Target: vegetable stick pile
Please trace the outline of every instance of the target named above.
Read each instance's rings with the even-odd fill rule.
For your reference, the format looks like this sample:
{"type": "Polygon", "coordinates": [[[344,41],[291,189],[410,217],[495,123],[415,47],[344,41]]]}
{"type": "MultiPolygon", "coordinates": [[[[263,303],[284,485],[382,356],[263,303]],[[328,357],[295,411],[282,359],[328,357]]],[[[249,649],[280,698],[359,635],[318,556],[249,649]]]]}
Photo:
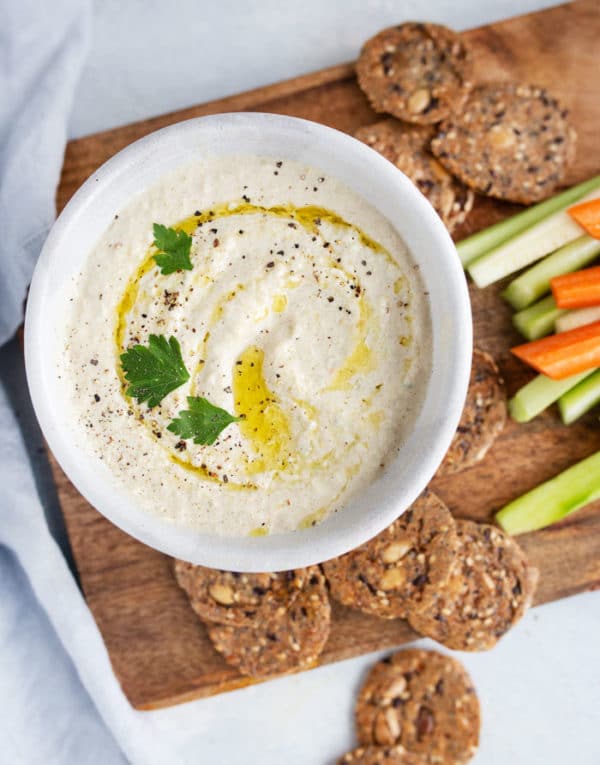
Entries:
{"type": "Polygon", "coordinates": [[[513,317],[514,326],[528,342],[511,349],[516,356],[541,374],[522,388],[509,403],[510,415],[519,422],[526,422],[557,401],[564,424],[569,424],[600,402],[600,267],[585,268],[600,257],[600,176],[596,176],[462,241],[457,247],[461,261],[475,283],[482,288],[521,271],[501,294],[516,311],[513,317]]]}
{"type": "MultiPolygon", "coordinates": [[[[481,288],[521,271],[503,291],[502,296],[515,310],[512,323],[528,342],[512,349],[513,354],[540,373],[509,400],[509,413],[516,422],[527,422],[556,402],[563,422],[567,426],[600,403],[600,266],[589,267],[600,255],[600,175],[589,180],[466,239],[456,245],[461,262],[477,285],[481,288]]],[[[533,531],[552,524],[600,497],[600,451],[506,505],[494,515],[497,522],[507,532],[514,535],[533,531]]]]}

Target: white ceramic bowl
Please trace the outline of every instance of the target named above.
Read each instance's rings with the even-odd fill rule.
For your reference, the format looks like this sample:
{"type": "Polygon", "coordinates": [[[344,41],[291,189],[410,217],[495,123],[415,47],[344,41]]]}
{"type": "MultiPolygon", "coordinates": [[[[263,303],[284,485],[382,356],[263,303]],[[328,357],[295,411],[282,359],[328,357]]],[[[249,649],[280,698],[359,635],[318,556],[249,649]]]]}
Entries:
{"type": "Polygon", "coordinates": [[[60,215],[48,237],[35,270],[28,301],[25,330],[27,376],[36,413],[49,446],[71,481],[95,508],[130,535],[170,555],[212,567],[243,571],[281,570],[316,563],[344,553],[380,532],[410,505],[432,477],[448,447],[459,420],[467,388],[471,360],[472,326],[466,281],[450,236],[431,206],[400,171],[367,146],[341,132],[300,119],[259,113],[239,113],[212,116],[183,122],[151,134],[118,153],[85,182],[60,215]],[[63,421],[68,408],[65,389],[57,378],[55,359],[60,350],[60,328],[64,309],[63,286],[78,270],[115,215],[130,201],[131,197],[200,152],[212,155],[253,154],[279,157],[309,164],[343,181],[379,211],[397,228],[419,266],[430,297],[432,329],[433,367],[422,409],[410,437],[380,478],[320,525],[301,531],[263,537],[217,537],[182,528],[139,509],[131,496],[116,486],[107,468],[95,455],[76,449],[69,432],[73,424],[63,421]]]}

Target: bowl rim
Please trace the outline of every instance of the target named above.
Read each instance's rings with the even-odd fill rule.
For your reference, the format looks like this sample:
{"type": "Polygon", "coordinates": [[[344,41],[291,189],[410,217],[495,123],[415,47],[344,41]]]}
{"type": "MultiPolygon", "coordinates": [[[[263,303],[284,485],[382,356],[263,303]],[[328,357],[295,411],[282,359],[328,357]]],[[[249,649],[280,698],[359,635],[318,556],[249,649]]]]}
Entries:
{"type": "MultiPolygon", "coordinates": [[[[36,266],[30,287],[25,320],[25,359],[28,384],[35,412],[48,445],[69,479],[93,507],[130,536],[164,553],[210,567],[242,571],[282,570],[315,564],[344,553],[360,545],[381,531],[412,503],[432,478],[450,444],[462,411],[470,374],[472,343],[471,308],[466,280],[454,245],[445,227],[429,203],[407,177],[375,151],[352,137],[333,128],[299,118],[255,112],[217,114],[179,122],[149,134],[126,147],[110,158],[82,184],[59,215],[46,240],[36,266]],[[43,351],[44,315],[50,272],[56,265],[61,242],[76,219],[93,214],[94,200],[131,167],[143,162],[162,145],[177,141],[188,133],[201,135],[203,131],[242,131],[246,129],[286,131],[292,140],[297,136],[327,143],[332,151],[368,162],[370,170],[407,202],[420,217],[426,237],[438,250],[451,312],[446,317],[451,330],[443,335],[452,348],[446,353],[449,369],[437,370],[443,379],[437,390],[444,393],[444,401],[430,401],[432,383],[428,380],[422,409],[435,402],[439,411],[433,426],[421,434],[428,448],[420,447],[421,459],[415,466],[415,476],[394,493],[392,479],[380,478],[350,501],[341,512],[308,529],[259,537],[237,537],[209,535],[188,527],[179,527],[161,517],[135,507],[135,498],[112,486],[106,486],[81,465],[81,456],[58,419],[45,383],[52,370],[43,351]],[[367,510],[359,516],[360,520],[347,528],[335,523],[349,505],[364,499],[374,484],[386,483],[378,494],[386,499],[379,508],[372,500],[366,501],[367,510]],[[394,504],[393,498],[399,490],[401,501],[394,504]]],[[[417,444],[422,411],[406,444],[417,444]]],[[[432,320],[432,364],[435,360],[434,342],[438,342],[432,320]]],[[[391,461],[383,476],[390,474],[397,458],[391,461]]],[[[410,247],[412,257],[419,263],[419,256],[410,247]]]]}

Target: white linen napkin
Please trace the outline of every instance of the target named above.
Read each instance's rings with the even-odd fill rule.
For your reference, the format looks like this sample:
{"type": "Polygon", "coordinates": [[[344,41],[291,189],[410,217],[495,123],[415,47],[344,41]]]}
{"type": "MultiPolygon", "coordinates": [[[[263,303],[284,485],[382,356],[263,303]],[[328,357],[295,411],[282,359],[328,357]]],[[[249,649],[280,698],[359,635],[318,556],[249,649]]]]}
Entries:
{"type": "Polygon", "coordinates": [[[55,216],[54,197],[61,169],[74,91],[88,45],[90,11],[88,2],[81,0],[54,0],[50,2],[31,0],[0,0],[0,341],[0,346],[13,335],[22,318],[23,301],[40,248],[55,216]]]}
{"type": "MultiPolygon", "coordinates": [[[[73,581],[60,552],[49,535],[15,416],[0,386],[0,680],[0,737],[2,741],[0,761],[16,763],[119,763],[125,760],[111,733],[106,728],[47,617],[36,601],[36,596],[17,558],[37,568],[37,578],[56,588],[60,597],[67,597],[64,582],[73,581]]],[[[54,196],[60,174],[73,95],[88,44],[90,5],[79,0],[56,0],[52,2],[0,0],[0,346],[11,337],[22,320],[24,299],[38,253],[55,216],[54,196]]],[[[2,350],[2,382],[15,365],[22,364],[19,348],[16,356],[2,350]]]]}

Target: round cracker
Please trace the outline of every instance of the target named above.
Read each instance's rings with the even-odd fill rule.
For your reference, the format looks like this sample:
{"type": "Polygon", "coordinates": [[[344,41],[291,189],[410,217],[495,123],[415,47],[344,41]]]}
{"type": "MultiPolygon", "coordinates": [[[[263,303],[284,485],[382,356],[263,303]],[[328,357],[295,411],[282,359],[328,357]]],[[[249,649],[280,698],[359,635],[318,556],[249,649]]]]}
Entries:
{"type": "Polygon", "coordinates": [[[474,196],[473,192],[449,174],[427,149],[434,130],[430,127],[401,124],[397,119],[390,118],[360,129],[354,134],[357,139],[362,141],[381,154],[403,172],[427,198],[450,231],[462,223],[473,206],[474,196]]]}
{"type": "Polygon", "coordinates": [[[356,725],[359,743],[388,746],[400,744],[410,751],[425,757],[427,763],[437,763],[445,765],[461,765],[471,759],[478,747],[480,724],[480,711],[477,696],[468,674],[457,660],[433,651],[409,649],[398,652],[378,663],[372,668],[359,694],[356,707],[356,725]]]}
{"type": "Polygon", "coordinates": [[[175,574],[178,584],[187,594],[192,608],[202,620],[239,626],[250,625],[262,618],[298,592],[304,583],[306,569],[276,573],[240,573],[213,569],[195,565],[176,559],[174,567],[175,574]]]}
{"type": "Polygon", "coordinates": [[[213,624],[207,625],[209,636],[216,650],[222,654],[227,662],[238,669],[242,674],[258,678],[282,674],[313,665],[321,652],[329,635],[330,621],[330,605],[325,580],[318,567],[310,567],[307,571],[304,585],[290,602],[282,604],[251,626],[240,626],[213,624]]]}
{"type": "Polygon", "coordinates": [[[387,113],[406,121],[421,124],[433,124],[443,119],[456,110],[460,109],[466,98],[472,77],[472,61],[470,52],[458,34],[449,28],[439,25],[410,22],[384,30],[366,42],[362,49],[356,68],[359,86],[365,93],[375,111],[387,113]]]}
{"type": "Polygon", "coordinates": [[[484,458],[499,434],[505,426],[507,415],[507,399],[505,385],[494,359],[485,352],[475,349],[473,355],[469,386],[464,409],[457,430],[446,455],[438,471],[438,475],[446,475],[458,472],[472,466],[484,458]]]}
{"type": "Polygon", "coordinates": [[[443,502],[433,492],[425,491],[408,510],[379,535],[349,553],[324,563],[323,568],[329,584],[332,597],[345,605],[386,618],[406,617],[409,610],[426,606],[450,575],[457,546],[454,520],[443,502]]]}
{"type": "Polygon", "coordinates": [[[477,651],[490,649],[524,614],[530,605],[537,585],[538,571],[528,563],[524,553],[513,539],[494,526],[466,521],[457,521],[459,548],[455,566],[446,584],[442,586],[426,608],[410,613],[407,619],[415,630],[455,650],[477,651]]]}
{"type": "Polygon", "coordinates": [[[575,155],[576,133],[569,123],[567,110],[543,88],[515,83],[482,84],[473,90],[460,112],[453,115],[443,122],[436,137],[431,141],[431,150],[448,170],[469,186],[489,196],[526,204],[546,198],[564,178],[567,169],[575,155]]]}
{"type": "Polygon", "coordinates": [[[345,754],[338,760],[337,765],[428,765],[428,760],[423,756],[408,751],[402,746],[383,747],[372,745],[371,746],[359,747],[345,754]]]}

